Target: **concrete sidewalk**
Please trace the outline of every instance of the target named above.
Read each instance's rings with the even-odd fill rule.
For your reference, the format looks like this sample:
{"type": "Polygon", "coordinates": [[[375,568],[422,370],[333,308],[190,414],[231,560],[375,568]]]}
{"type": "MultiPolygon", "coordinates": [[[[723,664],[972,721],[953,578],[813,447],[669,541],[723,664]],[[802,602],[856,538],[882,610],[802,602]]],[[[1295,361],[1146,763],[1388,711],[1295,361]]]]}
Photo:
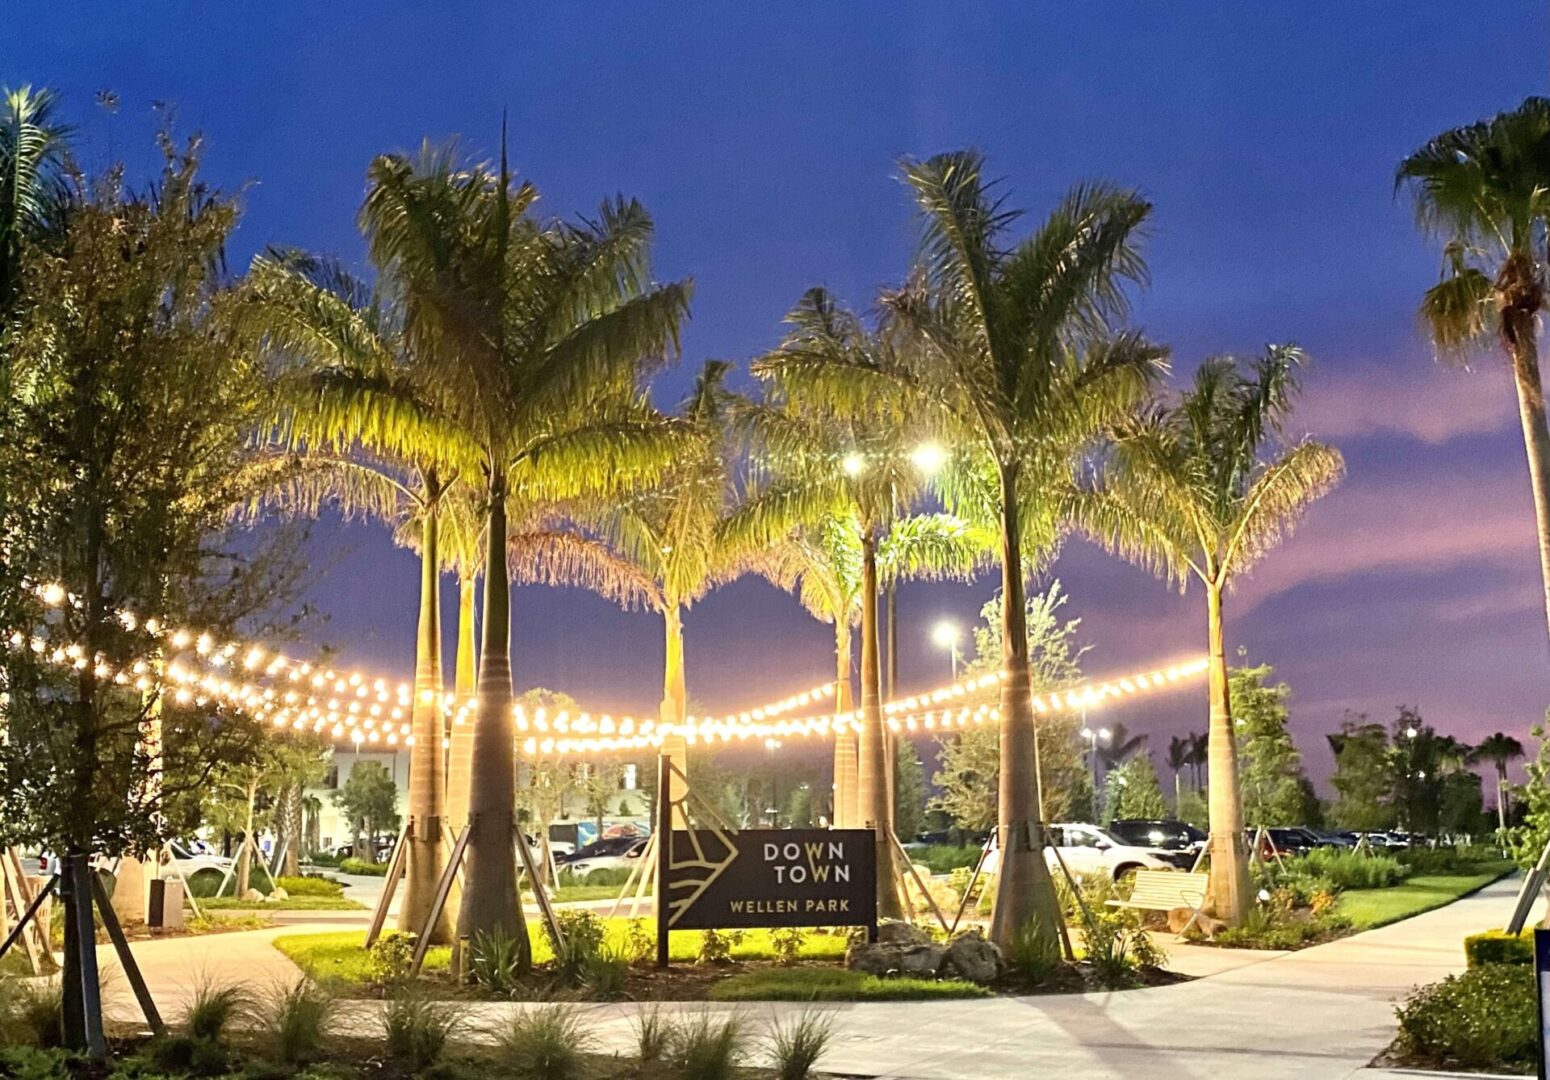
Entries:
{"type": "MultiPolygon", "coordinates": [[[[1136,1078],[1310,1080],[1403,1075],[1364,1069],[1394,1036],[1394,1004],[1412,988],[1463,968],[1462,937],[1504,922],[1519,882],[1509,878],[1448,906],[1388,927],[1294,953],[1255,953],[1184,946],[1176,950],[1174,967],[1204,976],[1174,986],[1110,993],[907,1003],[854,1003],[823,1006],[835,1019],[834,1039],[822,1067],[831,1073],[917,1080],[985,1080],[1002,1077],[1136,1078]]],[[[196,971],[261,983],[296,977],[296,969],[269,944],[276,934],[339,929],[335,924],[142,943],[135,947],[155,995],[169,1016],[177,1016],[196,971]]],[[[608,1050],[633,1047],[632,1022],[641,1004],[587,1006],[587,1026],[608,1050]]],[[[757,1022],[809,1008],[800,1004],[773,1003],[747,1006],[669,1005],[670,1010],[741,1011],[757,1022]]],[[[494,1025],[522,1005],[471,1002],[467,1011],[473,1024],[494,1025]]],[[[364,1024],[376,1006],[362,1004],[350,1010],[364,1024]]],[[[127,1017],[134,1004],[123,992],[117,1011],[127,1017]]]]}

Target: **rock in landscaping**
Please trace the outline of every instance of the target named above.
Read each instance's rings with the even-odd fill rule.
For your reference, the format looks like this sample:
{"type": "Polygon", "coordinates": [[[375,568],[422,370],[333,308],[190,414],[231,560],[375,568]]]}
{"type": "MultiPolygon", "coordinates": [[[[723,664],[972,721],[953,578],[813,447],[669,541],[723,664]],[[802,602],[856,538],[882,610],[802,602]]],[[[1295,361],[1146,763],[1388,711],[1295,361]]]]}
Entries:
{"type": "Polygon", "coordinates": [[[245,901],[257,901],[261,902],[265,899],[264,894],[255,888],[250,887],[243,894],[241,899],[245,901]]]}
{"type": "Polygon", "coordinates": [[[897,975],[932,978],[938,974],[947,952],[946,946],[928,942],[924,944],[904,945],[883,943],[855,945],[847,952],[847,966],[851,969],[878,976],[897,975]]]}
{"type": "Polygon", "coordinates": [[[944,973],[955,973],[966,980],[982,985],[992,983],[999,975],[1002,968],[1002,954],[998,946],[984,938],[978,930],[972,930],[956,937],[947,948],[943,969],[944,973]]]}
{"type": "Polygon", "coordinates": [[[289,899],[288,891],[282,887],[276,886],[266,899],[270,902],[282,902],[289,899]]]}
{"type": "Polygon", "coordinates": [[[932,944],[932,940],[929,934],[909,923],[900,921],[890,921],[879,924],[877,945],[914,946],[932,944]]]}

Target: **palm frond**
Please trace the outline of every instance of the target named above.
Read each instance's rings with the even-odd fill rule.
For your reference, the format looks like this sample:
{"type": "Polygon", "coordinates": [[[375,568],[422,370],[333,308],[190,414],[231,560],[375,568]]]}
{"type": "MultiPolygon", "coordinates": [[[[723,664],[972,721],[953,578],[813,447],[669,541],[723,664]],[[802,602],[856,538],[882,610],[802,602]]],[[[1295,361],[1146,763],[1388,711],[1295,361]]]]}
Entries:
{"type": "Polygon", "coordinates": [[[658,585],[634,563],[619,556],[603,541],[574,532],[561,530],[517,532],[507,542],[508,563],[513,582],[583,588],[627,608],[644,607],[660,611],[665,605],[658,585]]]}
{"type": "Polygon", "coordinates": [[[1268,550],[1290,533],[1308,505],[1332,489],[1344,474],[1344,462],[1338,450],[1312,440],[1302,442],[1265,467],[1243,497],[1235,526],[1227,538],[1222,562],[1234,572],[1242,573],[1268,550]]]}

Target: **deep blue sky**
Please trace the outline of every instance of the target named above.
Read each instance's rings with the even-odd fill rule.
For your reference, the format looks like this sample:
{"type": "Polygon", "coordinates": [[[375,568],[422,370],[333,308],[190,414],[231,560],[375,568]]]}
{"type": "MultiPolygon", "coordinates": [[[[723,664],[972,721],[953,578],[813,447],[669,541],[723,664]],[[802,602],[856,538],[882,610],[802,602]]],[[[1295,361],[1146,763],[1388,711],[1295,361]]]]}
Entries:
{"type": "MultiPolygon", "coordinates": [[[[1501,727],[1522,735],[1550,701],[1550,653],[1539,599],[1526,474],[1510,388],[1494,365],[1475,375],[1439,369],[1416,332],[1413,309],[1439,264],[1390,186],[1396,160],[1434,134],[1550,90],[1550,17],[1544,3],[1028,3],[375,5],[365,7],[269,2],[261,12],[185,4],[35,7],[0,33],[0,82],[49,84],[63,91],[89,163],[117,154],[148,164],[153,100],[172,104],[181,130],[206,134],[208,173],[227,186],[247,185],[233,265],[273,242],[361,257],[353,221],[370,155],[460,133],[471,149],[493,152],[502,109],[509,110],[514,164],[541,187],[549,212],[585,212],[614,191],[641,197],[657,218],[659,277],[694,276],[697,294],[682,370],[663,381],[671,400],[703,358],[745,359],[776,340],[780,315],[805,287],[822,282],[859,305],[905,271],[914,232],[896,160],[969,145],[983,149],[1019,205],[1039,214],[1074,180],[1098,176],[1142,188],[1156,203],[1152,288],[1137,302],[1137,323],[1172,347],[1181,373],[1209,354],[1296,340],[1317,359],[1300,424],[1346,451],[1351,476],[1290,543],[1246,583],[1230,609],[1230,640],[1277,667],[1295,690],[1294,726],[1317,773],[1329,768],[1322,736],[1351,708],[1388,720],[1401,702],[1468,739],[1501,727]],[[91,104],[101,88],[118,92],[123,108],[111,121],[91,104]]],[[[550,685],[600,707],[652,711],[659,695],[660,635],[654,621],[574,591],[522,589],[515,599],[518,686],[550,685]]],[[[713,595],[690,614],[690,695],[707,709],[730,708],[815,683],[830,671],[829,633],[768,586],[745,581],[713,595]]],[[[1204,639],[1199,595],[1175,596],[1141,573],[1074,543],[1056,568],[1094,646],[1088,670],[1099,675],[1199,651],[1204,639]]],[[[318,637],[374,670],[410,670],[415,565],[375,528],[328,529],[317,549],[326,571],[313,599],[333,616],[318,637]]],[[[988,578],[973,587],[915,586],[904,591],[902,681],[909,687],[939,682],[947,661],[926,642],[929,622],[946,614],[966,623],[994,587],[988,578]]],[[[1154,740],[1203,724],[1204,694],[1189,692],[1115,715],[1154,740]]]]}

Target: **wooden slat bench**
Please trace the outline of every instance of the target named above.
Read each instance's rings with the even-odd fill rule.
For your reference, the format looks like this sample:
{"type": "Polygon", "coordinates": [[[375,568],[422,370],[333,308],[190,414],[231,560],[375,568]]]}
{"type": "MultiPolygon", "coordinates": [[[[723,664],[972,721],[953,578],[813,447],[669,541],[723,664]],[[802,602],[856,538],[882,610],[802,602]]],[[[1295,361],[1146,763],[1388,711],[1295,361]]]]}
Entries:
{"type": "Polygon", "coordinates": [[[1137,869],[1131,878],[1133,890],[1129,900],[1112,899],[1106,902],[1110,906],[1143,910],[1170,911],[1179,908],[1189,908],[1193,913],[1181,934],[1203,916],[1208,875],[1178,871],[1137,869]]]}

